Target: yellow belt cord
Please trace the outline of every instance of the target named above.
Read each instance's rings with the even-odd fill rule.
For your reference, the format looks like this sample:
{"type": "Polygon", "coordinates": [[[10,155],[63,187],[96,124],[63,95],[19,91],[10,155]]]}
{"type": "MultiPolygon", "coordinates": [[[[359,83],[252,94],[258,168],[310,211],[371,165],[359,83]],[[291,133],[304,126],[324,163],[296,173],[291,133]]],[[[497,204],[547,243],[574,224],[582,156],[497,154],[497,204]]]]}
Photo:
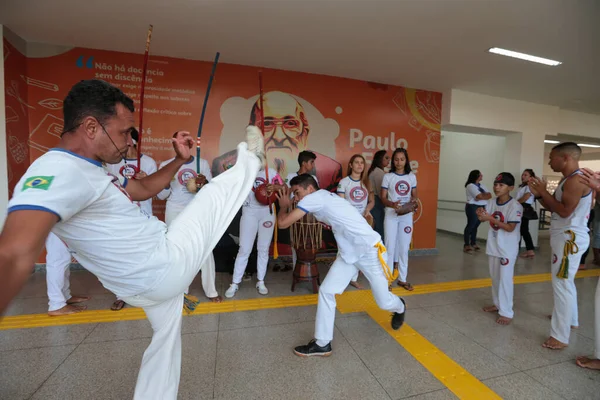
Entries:
{"type": "Polygon", "coordinates": [[[385,260],[383,255],[387,250],[384,245],[380,241],[374,246],[378,251],[378,256],[383,270],[387,280],[390,284],[397,279],[399,273],[396,269],[392,274],[392,271],[385,260]]]}
{"type": "Polygon", "coordinates": [[[579,248],[575,242],[576,238],[576,234],[570,230],[564,232],[571,235],[571,240],[566,240],[564,246],[563,254],[561,262],[560,268],[556,276],[562,279],[567,279],[569,272],[569,261],[568,256],[579,253],[579,248]]]}

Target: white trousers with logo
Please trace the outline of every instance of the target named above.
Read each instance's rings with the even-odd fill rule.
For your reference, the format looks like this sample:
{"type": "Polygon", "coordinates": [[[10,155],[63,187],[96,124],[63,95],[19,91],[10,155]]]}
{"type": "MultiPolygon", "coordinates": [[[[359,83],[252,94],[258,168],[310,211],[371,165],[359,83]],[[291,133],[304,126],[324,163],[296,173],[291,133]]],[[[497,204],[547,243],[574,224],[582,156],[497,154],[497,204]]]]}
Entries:
{"type": "Polygon", "coordinates": [[[49,300],[49,306],[48,311],[53,311],[61,309],[67,305],[67,300],[71,298],[70,287],[70,266],[72,258],[72,254],[64,243],[55,234],[50,233],[46,240],[46,270],[47,292],[49,300]]]}
{"type": "Polygon", "coordinates": [[[259,169],[260,161],[253,153],[247,152],[247,143],[241,143],[238,147],[237,162],[233,167],[216,177],[202,189],[170,225],[166,237],[170,259],[168,272],[155,289],[141,295],[122,298],[126,303],[143,308],[152,326],[153,332],[152,341],[144,353],[135,389],[134,400],[173,400],[177,398],[181,366],[181,335],[183,296],[184,292],[211,255],[214,248],[232,221],[250,192],[259,169]]]}
{"type": "Polygon", "coordinates": [[[500,316],[512,319],[514,315],[513,310],[513,286],[514,267],[516,260],[516,256],[510,259],[491,256],[489,256],[489,268],[492,281],[492,292],[493,302],[497,309],[500,316]]]}
{"type": "Polygon", "coordinates": [[[248,260],[253,248],[254,242],[257,237],[257,281],[263,281],[266,274],[269,258],[269,249],[273,237],[275,221],[275,213],[271,214],[268,207],[257,208],[245,206],[242,210],[242,214],[240,222],[239,250],[235,262],[232,282],[236,284],[240,284],[247,266],[248,260]]]}
{"type": "Polygon", "coordinates": [[[398,281],[402,282],[406,282],[408,269],[408,255],[412,238],[413,224],[413,213],[398,216],[393,208],[386,208],[384,222],[385,245],[389,255],[389,264],[391,269],[393,263],[398,263],[399,273],[398,281]]]}

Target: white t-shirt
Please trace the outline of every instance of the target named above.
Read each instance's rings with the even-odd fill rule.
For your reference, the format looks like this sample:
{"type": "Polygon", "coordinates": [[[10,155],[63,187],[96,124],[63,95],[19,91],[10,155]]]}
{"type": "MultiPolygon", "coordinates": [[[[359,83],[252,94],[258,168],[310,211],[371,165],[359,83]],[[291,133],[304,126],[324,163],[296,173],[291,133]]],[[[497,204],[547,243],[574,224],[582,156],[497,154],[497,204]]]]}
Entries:
{"type": "MultiPolygon", "coordinates": [[[[257,208],[265,208],[269,206],[263,204],[258,201],[255,196],[255,189],[266,182],[266,174],[264,169],[258,172],[252,189],[243,205],[244,207],[257,208]]],[[[268,170],[270,182],[271,184],[275,184],[282,185],[283,181],[277,172],[274,169],[270,168],[268,170]]]]}
{"type": "Polygon", "coordinates": [[[80,263],[97,277],[106,288],[120,297],[132,296],[154,289],[170,268],[169,253],[166,240],[166,225],[155,217],[147,217],[125,191],[128,181],[125,177],[116,177],[106,171],[100,162],[86,158],[63,149],[52,149],[32,163],[17,185],[9,204],[8,213],[19,210],[43,210],[57,215],[60,219],[52,230],[69,248],[80,263]]]}
{"type": "Polygon", "coordinates": [[[466,191],[467,203],[470,204],[485,206],[489,200],[476,200],[475,197],[482,193],[489,193],[489,190],[482,184],[477,184],[471,183],[466,186],[466,191]]]}
{"type": "MultiPolygon", "coordinates": [[[[573,212],[568,216],[564,218],[557,213],[553,212],[551,216],[551,221],[550,230],[551,234],[561,234],[568,230],[572,230],[576,233],[585,234],[589,233],[588,223],[592,205],[592,200],[591,189],[586,195],[582,196],[573,212]]],[[[563,179],[559,183],[553,195],[556,200],[560,202],[562,201],[564,183],[575,175],[583,174],[579,169],[563,179]]]]}
{"type": "Polygon", "coordinates": [[[353,265],[360,257],[368,251],[373,250],[375,245],[382,240],[380,235],[373,230],[366,220],[349,202],[337,195],[328,191],[321,189],[306,196],[298,202],[298,208],[308,213],[312,213],[318,221],[330,226],[336,240],[340,257],[346,262],[353,265]]]}
{"type": "MultiPolygon", "coordinates": [[[[128,179],[132,179],[136,170],[133,168],[137,166],[137,159],[125,159],[116,164],[105,164],[106,169],[115,176],[120,176],[128,179]]],[[[144,154],[140,158],[140,169],[148,175],[154,174],[157,170],[157,166],[155,160],[144,154]]],[[[152,198],[141,202],[135,202],[149,216],[153,216],[152,205],[152,198]]]]}
{"type": "Polygon", "coordinates": [[[486,254],[490,256],[505,258],[514,261],[519,253],[520,231],[519,225],[521,222],[523,207],[517,200],[511,197],[509,201],[503,204],[498,204],[498,198],[488,200],[485,207],[488,214],[493,215],[495,219],[505,223],[518,223],[513,232],[508,232],[500,228],[496,228],[490,221],[490,228],[488,232],[488,236],[486,248],[486,254]]]}
{"type": "MultiPolygon", "coordinates": [[[[192,178],[196,178],[198,175],[196,171],[196,157],[193,156],[192,160],[187,162],[179,168],[171,181],[169,186],[160,192],[157,197],[162,200],[167,199],[167,204],[184,207],[194,198],[195,194],[188,191],[185,183],[192,178]]],[[[208,182],[212,181],[212,176],[208,162],[204,159],[200,158],[200,173],[205,176],[208,182]]],[[[172,158],[162,162],[159,167],[159,170],[171,162],[176,158],[172,158]]]]}
{"type": "Polygon", "coordinates": [[[400,201],[401,206],[411,201],[412,189],[417,188],[417,182],[416,175],[411,172],[407,174],[400,174],[393,172],[384,175],[383,182],[382,180],[381,188],[387,190],[387,201],[394,202],[400,201]]]}
{"type": "Polygon", "coordinates": [[[367,189],[360,180],[356,181],[349,176],[347,176],[340,181],[338,185],[337,192],[339,194],[343,194],[345,199],[351,203],[359,212],[362,215],[365,211],[369,201],[369,194],[367,189]]]}
{"type": "Polygon", "coordinates": [[[526,204],[534,205],[535,198],[531,192],[528,185],[526,185],[518,189],[516,197],[517,202],[520,198],[522,198],[525,194],[529,193],[530,194],[529,198],[525,201],[525,205],[526,204]]]}

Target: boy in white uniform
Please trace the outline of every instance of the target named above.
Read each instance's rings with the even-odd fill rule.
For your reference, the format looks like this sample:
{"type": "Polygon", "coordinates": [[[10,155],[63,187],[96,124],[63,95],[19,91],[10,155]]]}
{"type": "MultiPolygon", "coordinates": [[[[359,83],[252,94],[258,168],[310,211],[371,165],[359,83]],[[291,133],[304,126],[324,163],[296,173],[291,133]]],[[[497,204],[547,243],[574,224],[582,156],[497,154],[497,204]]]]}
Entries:
{"type": "Polygon", "coordinates": [[[116,179],[103,168],[103,163],[115,163],[125,156],[128,146],[132,145],[130,133],[134,126],[134,102],[118,88],[100,80],[85,80],[73,86],[63,103],[65,130],[57,148],[51,150],[33,162],[16,187],[0,239],[0,313],[4,312],[8,304],[25,283],[50,231],[64,241],[81,264],[100,279],[103,286],[131,305],[143,308],[153,329],[152,341],[143,356],[133,400],[149,399],[176,400],[181,368],[181,333],[184,292],[196,275],[237,213],[265,161],[262,135],[257,127],[247,127],[247,143],[239,143],[236,164],[204,188],[169,227],[155,217],[148,218],[134,202],[148,199],[167,186],[175,173],[190,157],[195,142],[187,131],[174,134],[173,144],[177,157],[174,162],[146,178],[136,180],[116,179]]]}
{"type": "Polygon", "coordinates": [[[384,227],[386,247],[389,255],[389,262],[394,265],[394,269],[398,268],[399,274],[397,284],[405,289],[411,291],[415,288],[407,281],[408,263],[408,255],[412,238],[413,226],[413,213],[416,208],[417,200],[417,179],[410,166],[410,161],[406,149],[400,148],[394,151],[392,158],[392,165],[390,173],[385,174],[382,182],[380,197],[385,207],[384,227]],[[414,203],[407,213],[405,208],[414,203]]]}
{"type": "MultiPolygon", "coordinates": [[[[196,171],[196,157],[192,156],[190,160],[180,167],[171,181],[168,187],[161,191],[157,196],[161,200],[167,199],[165,213],[165,222],[169,227],[176,218],[194,198],[195,194],[190,192],[185,185],[189,179],[195,179],[199,176],[207,183],[212,180],[212,176],[208,162],[204,159],[200,158],[200,174],[198,175],[196,171]]],[[[213,302],[222,302],[222,297],[218,295],[215,282],[216,275],[214,257],[212,253],[207,260],[206,264],[201,267],[201,277],[203,290],[207,298],[213,302]]],[[[159,169],[164,167],[174,160],[174,157],[161,163],[159,169]]],[[[189,287],[185,293],[189,293],[189,287]]]]}
{"type": "MultiPolygon", "coordinates": [[[[275,221],[275,213],[270,213],[270,207],[259,202],[255,196],[255,190],[261,185],[267,182],[265,171],[261,170],[257,175],[254,182],[254,185],[242,207],[242,214],[240,222],[239,250],[234,265],[232,283],[225,293],[225,297],[230,298],[234,297],[238,289],[247,266],[249,256],[252,251],[255,239],[258,237],[257,244],[257,281],[256,288],[259,294],[264,295],[268,295],[268,289],[264,283],[269,257],[269,252],[270,244],[273,236],[275,221]]],[[[270,181],[267,190],[270,192],[276,191],[285,186],[279,174],[273,169],[268,169],[270,181]]]]}
{"type": "Polygon", "coordinates": [[[489,268],[492,281],[492,291],[493,305],[482,308],[486,312],[498,312],[499,316],[496,322],[502,325],[509,325],[513,318],[513,283],[514,267],[518,253],[518,246],[520,238],[520,231],[516,228],[521,221],[523,208],[518,201],[510,196],[510,191],[514,190],[514,175],[503,171],[495,179],[493,189],[497,197],[488,201],[487,205],[483,208],[478,209],[477,213],[480,221],[489,221],[491,228],[488,233],[486,252],[489,257],[489,268]]]}
{"type": "MultiPolygon", "coordinates": [[[[310,151],[305,150],[299,153],[298,158],[299,169],[298,172],[290,173],[287,176],[284,182],[289,188],[289,182],[295,177],[302,174],[309,174],[315,170],[315,166],[316,154],[310,151]]],[[[281,271],[284,272],[288,271],[294,268],[297,260],[296,252],[293,246],[291,247],[292,257],[292,267],[285,266],[281,271]]],[[[318,180],[315,175],[310,174],[312,175],[318,185],[318,180]]],[[[292,196],[293,199],[293,193],[292,196]]]]}
{"type": "Polygon", "coordinates": [[[72,258],[72,254],[64,243],[54,234],[50,233],[47,238],[45,244],[47,253],[46,258],[46,272],[47,292],[49,300],[48,315],[53,316],[67,315],[76,313],[86,310],[87,306],[79,304],[90,299],[88,296],[71,295],[70,288],[70,266],[72,258]]]}
{"type": "Polygon", "coordinates": [[[546,182],[537,177],[531,178],[529,182],[529,186],[532,193],[542,206],[552,212],[550,232],[552,255],[551,268],[554,297],[554,305],[551,321],[551,330],[550,337],[543,343],[543,347],[551,349],[561,349],[568,346],[571,326],[578,326],[577,294],[574,279],[578,269],[581,257],[589,245],[588,222],[592,199],[591,191],[581,180],[574,177],[582,174],[579,168],[579,161],[581,154],[581,148],[574,142],[565,142],[554,147],[550,153],[550,159],[549,164],[553,171],[562,173],[563,178],[552,196],[546,189],[546,182]]]}
{"type": "Polygon", "coordinates": [[[393,329],[399,329],[404,320],[405,310],[404,301],[390,292],[388,288],[391,271],[385,262],[386,254],[380,237],[369,225],[364,217],[348,202],[335,194],[325,190],[319,190],[316,182],[308,173],[296,177],[291,180],[291,189],[298,201],[298,207],[289,213],[291,203],[290,190],[286,187],[278,193],[278,198],[281,209],[278,218],[278,225],[285,229],[308,213],[312,213],[316,219],[330,226],[338,246],[338,254],[319,290],[319,296],[315,327],[315,338],[306,345],[296,347],[294,353],[300,356],[328,356],[332,353],[331,343],[333,336],[336,307],[335,295],[343,293],[356,271],[360,269],[369,281],[372,293],[379,307],[394,313],[391,323],[393,329]]]}

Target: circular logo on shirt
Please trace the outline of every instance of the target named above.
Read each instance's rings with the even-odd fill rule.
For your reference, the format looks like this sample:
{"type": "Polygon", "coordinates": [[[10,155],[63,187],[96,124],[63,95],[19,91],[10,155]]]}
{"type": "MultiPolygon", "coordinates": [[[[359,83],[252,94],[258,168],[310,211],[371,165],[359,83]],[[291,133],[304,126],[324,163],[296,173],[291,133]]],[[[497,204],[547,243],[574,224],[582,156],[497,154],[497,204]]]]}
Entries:
{"type": "Polygon", "coordinates": [[[398,181],[395,186],[395,190],[398,195],[404,196],[408,195],[410,191],[410,186],[408,182],[406,181],[398,181]]]}
{"type": "Polygon", "coordinates": [[[408,234],[412,232],[412,228],[409,226],[408,226],[404,228],[404,232],[408,234]]]}
{"type": "Polygon", "coordinates": [[[270,221],[267,221],[263,223],[263,227],[268,228],[272,227],[273,225],[274,224],[270,221]]]}
{"type": "Polygon", "coordinates": [[[505,258],[501,258],[500,260],[500,264],[503,266],[505,266],[509,264],[509,259],[505,258]]]}
{"type": "Polygon", "coordinates": [[[360,186],[356,186],[351,189],[349,193],[349,197],[352,202],[361,203],[367,198],[367,193],[366,189],[360,186]]]}
{"type": "MultiPolygon", "coordinates": [[[[504,215],[499,211],[495,211],[492,215],[493,218],[498,221],[503,222],[504,222],[504,215]]],[[[498,231],[500,228],[496,226],[495,225],[492,221],[490,221],[490,225],[491,227],[494,231],[498,231]]]]}
{"type": "Polygon", "coordinates": [[[186,168],[181,170],[180,170],[177,175],[177,179],[180,184],[185,186],[187,181],[192,178],[196,178],[197,174],[194,169],[186,168]]]}
{"type": "Polygon", "coordinates": [[[254,182],[254,184],[252,189],[253,193],[257,187],[258,188],[261,185],[266,183],[266,179],[261,177],[257,177],[254,182]]]}
{"type": "Polygon", "coordinates": [[[552,260],[552,264],[556,263],[558,259],[557,255],[555,254],[553,254],[552,260]]]}
{"type": "Polygon", "coordinates": [[[128,179],[133,179],[133,178],[135,174],[135,167],[130,164],[126,164],[120,167],[119,173],[124,177],[128,179]]]}
{"type": "Polygon", "coordinates": [[[120,191],[133,203],[133,201],[130,195],[129,194],[121,184],[121,183],[118,177],[117,177],[111,173],[107,172],[108,177],[109,176],[113,178],[112,179],[111,183],[120,191]]]}

